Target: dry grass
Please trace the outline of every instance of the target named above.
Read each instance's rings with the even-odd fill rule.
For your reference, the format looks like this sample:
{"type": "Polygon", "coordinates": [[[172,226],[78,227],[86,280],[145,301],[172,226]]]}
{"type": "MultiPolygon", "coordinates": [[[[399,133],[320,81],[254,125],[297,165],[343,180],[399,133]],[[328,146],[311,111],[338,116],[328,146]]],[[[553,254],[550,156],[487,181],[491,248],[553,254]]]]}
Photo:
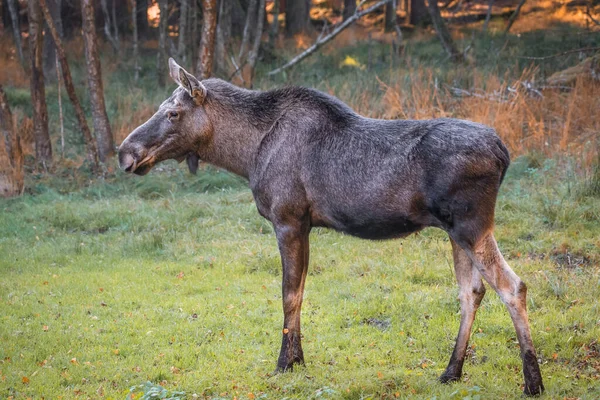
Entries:
{"type": "Polygon", "coordinates": [[[143,93],[141,89],[132,89],[131,93],[116,98],[117,106],[117,116],[112,120],[113,129],[113,133],[116,143],[119,144],[128,136],[131,131],[149,119],[156,112],[156,105],[147,103],[137,104],[136,98],[140,98],[143,93]]]}
{"type": "MultiPolygon", "coordinates": [[[[0,69],[0,82],[9,82],[15,86],[26,86],[30,83],[27,75],[19,63],[18,57],[15,46],[12,40],[0,40],[0,65],[3,65],[0,69]]],[[[24,57],[27,59],[28,54],[25,47],[24,52],[24,57]]]]}
{"type": "Polygon", "coordinates": [[[473,87],[467,90],[460,90],[437,83],[431,70],[409,71],[411,85],[407,86],[400,80],[388,84],[380,82],[384,91],[383,102],[385,111],[383,117],[388,118],[422,119],[436,117],[451,117],[468,119],[494,127],[514,155],[537,152],[550,156],[565,153],[577,156],[583,166],[587,168],[591,166],[598,154],[598,140],[600,136],[600,83],[579,77],[573,87],[568,90],[550,90],[536,91],[529,88],[535,77],[535,70],[526,69],[519,80],[509,83],[497,76],[484,76],[477,72],[473,73],[473,87]]]}

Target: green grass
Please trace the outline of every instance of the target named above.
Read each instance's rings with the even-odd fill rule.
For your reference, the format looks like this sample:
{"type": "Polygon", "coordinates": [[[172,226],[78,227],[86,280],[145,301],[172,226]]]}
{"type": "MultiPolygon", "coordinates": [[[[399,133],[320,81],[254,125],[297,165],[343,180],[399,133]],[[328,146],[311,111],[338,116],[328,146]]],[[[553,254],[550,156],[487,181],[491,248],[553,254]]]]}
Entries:
{"type": "MultiPolygon", "coordinates": [[[[211,168],[203,169],[196,178],[169,164],[144,178],[121,175],[73,191],[77,178],[44,177],[28,182],[32,194],[0,202],[0,320],[0,398],[98,398],[124,399],[133,387],[150,382],[168,389],[210,398],[419,398],[462,398],[478,394],[483,398],[514,398],[520,395],[522,379],[518,348],[510,319],[498,296],[489,290],[476,319],[463,381],[449,386],[436,383],[449,357],[458,327],[459,311],[449,243],[442,231],[429,229],[403,240],[368,242],[318,228],[311,233],[311,260],[303,313],[304,348],[307,364],[291,373],[272,375],[279,348],[282,319],[279,256],[271,226],[257,215],[251,194],[240,179],[211,168]]],[[[600,397],[599,315],[600,273],[599,262],[600,198],[586,193],[584,183],[569,183],[568,167],[549,161],[541,164],[534,158],[519,158],[510,169],[497,206],[497,239],[509,262],[529,286],[528,308],[548,398],[578,397],[592,399],[600,397]]]]}

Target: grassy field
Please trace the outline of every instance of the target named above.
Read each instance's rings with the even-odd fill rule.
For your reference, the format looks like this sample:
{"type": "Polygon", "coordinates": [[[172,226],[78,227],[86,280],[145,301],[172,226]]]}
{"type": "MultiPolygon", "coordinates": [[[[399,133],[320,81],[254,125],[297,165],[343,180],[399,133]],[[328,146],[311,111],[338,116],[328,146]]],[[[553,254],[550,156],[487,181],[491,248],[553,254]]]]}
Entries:
{"type": "MultiPolygon", "coordinates": [[[[271,226],[257,215],[250,192],[239,178],[208,168],[194,178],[171,164],[143,178],[120,175],[73,192],[44,177],[29,183],[35,194],[0,203],[0,319],[0,398],[124,398],[132,387],[149,381],[167,389],[210,398],[467,398],[478,394],[483,398],[514,398],[520,395],[522,379],[518,348],[510,318],[496,294],[489,291],[477,316],[463,382],[444,386],[436,382],[448,359],[458,327],[459,311],[449,243],[442,231],[430,229],[404,240],[371,243],[317,228],[311,235],[312,254],[303,315],[306,366],[282,375],[272,375],[279,347],[282,316],[279,256],[271,226]]],[[[584,183],[573,183],[568,166],[524,156],[513,163],[502,190],[497,212],[497,239],[508,260],[530,287],[528,305],[548,398],[577,397],[591,399],[600,398],[600,295],[600,200],[596,188],[584,183]]]]}
{"type": "MultiPolygon", "coordinates": [[[[303,313],[304,350],[307,364],[291,373],[272,375],[281,342],[281,266],[272,227],[258,215],[250,192],[241,179],[206,166],[194,177],[170,162],[144,177],[122,175],[111,164],[106,179],[91,178],[83,160],[82,142],[70,104],[65,104],[65,159],[57,160],[51,174],[37,173],[29,156],[25,196],[0,202],[0,399],[53,398],[139,398],[163,387],[175,397],[225,399],[339,398],[510,399],[519,397],[523,380],[517,342],[510,318],[497,295],[489,289],[476,320],[462,382],[445,386],[436,382],[450,356],[459,324],[459,308],[449,240],[441,231],[429,229],[401,241],[365,242],[324,229],[314,229],[303,313]]],[[[543,398],[600,399],[600,172],[591,175],[598,152],[600,85],[580,79],[569,91],[544,91],[542,99],[531,95],[526,86],[580,61],[579,53],[537,62],[523,58],[600,45],[600,33],[560,24],[549,29],[507,36],[478,34],[480,26],[456,31],[461,49],[471,45],[470,64],[455,66],[447,62],[434,35],[410,34],[401,58],[392,58],[389,44],[343,37],[288,73],[269,79],[264,73],[297,51],[290,43],[260,64],[256,87],[265,89],[289,83],[311,86],[340,97],[365,116],[393,118],[464,117],[495,126],[514,156],[498,202],[496,238],[509,263],[529,286],[528,304],[533,334],[547,391],[543,398]],[[462,88],[482,96],[454,97],[452,88],[462,88]]],[[[103,65],[108,112],[118,141],[149,116],[174,87],[156,88],[154,49],[146,47],[141,82],[134,84],[131,60],[116,62],[106,50],[103,65]]],[[[31,121],[21,117],[31,114],[28,83],[15,62],[2,52],[0,75],[19,121],[26,151],[33,150],[26,134],[31,121]]],[[[81,41],[69,42],[74,79],[87,108],[81,41]]],[[[47,96],[55,155],[59,153],[57,86],[48,84],[47,96]]],[[[502,28],[502,21],[492,21],[492,33],[502,28]]]]}

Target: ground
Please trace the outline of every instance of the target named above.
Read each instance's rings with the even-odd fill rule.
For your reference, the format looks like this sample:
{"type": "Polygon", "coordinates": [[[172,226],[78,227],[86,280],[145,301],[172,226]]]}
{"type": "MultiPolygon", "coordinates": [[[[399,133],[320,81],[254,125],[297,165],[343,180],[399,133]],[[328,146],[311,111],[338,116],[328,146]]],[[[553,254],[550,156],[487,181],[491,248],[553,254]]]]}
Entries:
{"type": "MultiPolygon", "coordinates": [[[[307,364],[287,374],[273,375],[281,338],[281,265],[271,225],[260,217],[244,180],[204,165],[195,178],[173,163],[164,164],[144,177],[123,175],[111,164],[105,179],[90,176],[70,105],[65,105],[65,158],[61,159],[55,84],[48,84],[47,93],[56,164],[50,175],[36,170],[29,156],[25,196],[0,202],[0,398],[139,398],[163,387],[179,398],[343,398],[510,399],[520,397],[523,381],[516,337],[506,308],[489,288],[476,319],[462,381],[448,386],[436,382],[450,356],[459,324],[459,308],[449,240],[440,230],[430,229],[402,240],[374,242],[361,240],[319,228],[311,233],[311,257],[303,314],[304,351],[307,364]]],[[[287,73],[269,79],[265,73],[298,51],[291,46],[278,50],[276,59],[264,53],[255,87],[266,89],[290,83],[315,87],[339,97],[365,116],[393,118],[463,117],[495,126],[514,158],[499,195],[496,236],[507,261],[529,286],[528,309],[546,391],[542,398],[600,399],[600,171],[594,175],[600,126],[600,84],[582,78],[571,88],[541,90],[542,98],[531,90],[554,72],[575,65],[589,52],[542,60],[527,59],[600,44],[598,31],[555,22],[550,30],[518,30],[519,35],[502,36],[502,20],[492,20],[489,35],[479,35],[480,25],[453,29],[462,49],[469,47],[469,65],[450,65],[433,33],[416,32],[407,35],[403,55],[393,58],[389,41],[367,38],[362,31],[349,33],[287,73]]],[[[131,60],[117,61],[106,47],[103,64],[108,112],[118,142],[150,115],[174,87],[158,88],[155,83],[155,49],[145,46],[141,81],[134,83],[131,60]]],[[[18,118],[30,114],[28,83],[17,64],[4,52],[0,77],[13,85],[5,88],[18,118]]],[[[88,107],[81,56],[71,59],[76,87],[88,107]]],[[[30,120],[18,124],[26,151],[31,153],[30,120]]],[[[68,54],[81,54],[81,41],[72,40],[68,54]]]]}

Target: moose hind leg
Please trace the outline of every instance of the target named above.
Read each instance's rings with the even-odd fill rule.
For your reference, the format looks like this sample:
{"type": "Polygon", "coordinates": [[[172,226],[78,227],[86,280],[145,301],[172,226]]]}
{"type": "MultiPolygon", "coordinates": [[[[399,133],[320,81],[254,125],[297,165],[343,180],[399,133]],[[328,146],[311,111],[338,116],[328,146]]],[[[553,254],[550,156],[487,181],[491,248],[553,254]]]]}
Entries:
{"type": "Polygon", "coordinates": [[[309,254],[309,242],[308,237],[310,229],[308,224],[295,223],[283,225],[275,225],[275,228],[283,266],[282,291],[284,318],[281,349],[277,364],[276,372],[281,372],[292,370],[294,364],[304,364],[304,358],[301,343],[300,319],[305,279],[307,274],[309,254]]]}
{"type": "Polygon", "coordinates": [[[484,278],[499,295],[501,299],[508,309],[515,328],[520,347],[525,382],[524,393],[528,395],[537,395],[544,391],[541,374],[531,336],[526,307],[526,286],[506,262],[499,250],[493,234],[490,232],[477,241],[473,248],[467,251],[474,264],[484,278]]]}
{"type": "Polygon", "coordinates": [[[459,380],[462,374],[462,369],[469,339],[476,312],[485,294],[485,287],[482,282],[480,273],[473,265],[471,260],[466,252],[456,243],[451,239],[453,254],[455,274],[459,285],[459,296],[461,311],[460,327],[453,352],[448,365],[445,371],[440,377],[442,384],[459,380]]]}

